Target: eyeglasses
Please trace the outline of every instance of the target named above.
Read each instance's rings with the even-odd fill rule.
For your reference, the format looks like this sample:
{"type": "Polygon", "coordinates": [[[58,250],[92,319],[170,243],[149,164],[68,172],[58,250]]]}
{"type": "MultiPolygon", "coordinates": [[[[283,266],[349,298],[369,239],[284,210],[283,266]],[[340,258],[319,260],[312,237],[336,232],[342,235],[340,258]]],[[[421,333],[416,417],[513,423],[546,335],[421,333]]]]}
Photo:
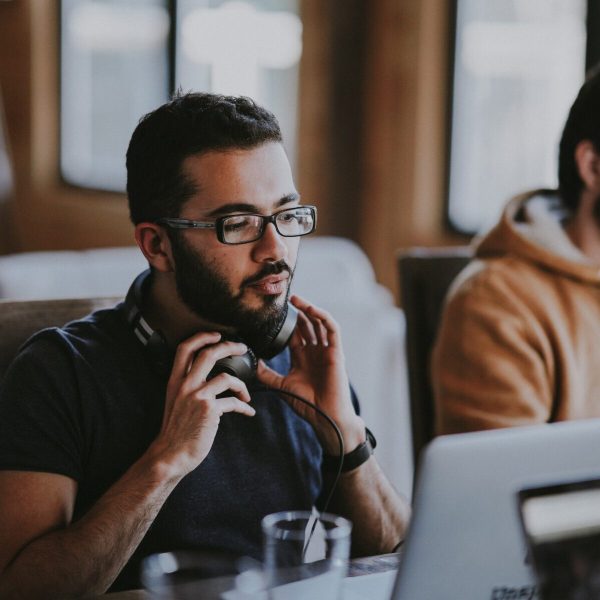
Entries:
{"type": "Polygon", "coordinates": [[[233,245],[253,242],[261,238],[268,223],[273,223],[278,233],[284,237],[293,237],[302,236],[312,233],[316,227],[317,210],[315,206],[301,205],[296,207],[280,210],[271,215],[249,214],[242,214],[222,216],[211,222],[207,222],[176,218],[162,218],[157,220],[156,224],[162,225],[175,229],[216,229],[217,238],[221,243],[233,245]]]}

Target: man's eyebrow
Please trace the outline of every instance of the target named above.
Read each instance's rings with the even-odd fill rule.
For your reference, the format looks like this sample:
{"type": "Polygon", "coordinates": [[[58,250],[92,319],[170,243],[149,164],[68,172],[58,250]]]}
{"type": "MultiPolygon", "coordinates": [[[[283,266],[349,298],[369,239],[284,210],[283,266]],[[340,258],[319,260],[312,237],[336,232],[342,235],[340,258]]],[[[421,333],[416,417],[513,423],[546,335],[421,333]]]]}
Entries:
{"type": "MultiPolygon", "coordinates": [[[[230,203],[220,206],[206,215],[210,217],[217,217],[237,212],[257,213],[260,214],[259,206],[249,203],[236,202],[238,203],[230,203]]],[[[300,194],[296,192],[285,195],[275,203],[275,209],[293,202],[297,202],[300,198],[300,194]]]]}
{"type": "Polygon", "coordinates": [[[300,194],[297,192],[293,192],[282,197],[276,204],[277,207],[285,206],[284,205],[289,203],[298,202],[300,199],[300,194]]]}

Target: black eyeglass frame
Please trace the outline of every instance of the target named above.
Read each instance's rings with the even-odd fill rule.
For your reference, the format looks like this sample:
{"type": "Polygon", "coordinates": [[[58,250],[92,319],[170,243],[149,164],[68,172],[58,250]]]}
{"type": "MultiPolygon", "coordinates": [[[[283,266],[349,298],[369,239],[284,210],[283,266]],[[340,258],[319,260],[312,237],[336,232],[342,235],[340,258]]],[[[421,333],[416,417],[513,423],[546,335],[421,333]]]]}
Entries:
{"type": "Polygon", "coordinates": [[[228,245],[239,245],[253,242],[258,240],[263,236],[267,223],[272,223],[280,236],[285,237],[300,237],[315,232],[317,221],[317,210],[316,206],[310,205],[299,205],[294,207],[282,209],[270,215],[263,215],[256,213],[242,213],[226,215],[216,218],[215,221],[199,221],[186,219],[165,217],[156,220],[155,224],[166,226],[173,229],[216,229],[217,239],[222,243],[228,245]],[[255,238],[238,242],[231,242],[225,241],[224,224],[228,219],[240,216],[247,216],[258,217],[262,220],[262,224],[255,238]],[[298,209],[309,209],[312,217],[312,228],[306,232],[292,235],[281,232],[278,226],[276,219],[280,214],[298,209]]]}

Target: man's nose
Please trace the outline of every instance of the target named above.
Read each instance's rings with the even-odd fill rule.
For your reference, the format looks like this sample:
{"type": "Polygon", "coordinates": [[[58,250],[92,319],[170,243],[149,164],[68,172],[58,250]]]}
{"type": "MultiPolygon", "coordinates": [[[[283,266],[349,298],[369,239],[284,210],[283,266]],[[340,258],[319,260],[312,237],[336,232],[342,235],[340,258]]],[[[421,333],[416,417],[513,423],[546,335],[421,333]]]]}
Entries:
{"type": "Polygon", "coordinates": [[[278,233],[274,223],[267,223],[260,239],[256,241],[254,248],[254,256],[257,261],[277,261],[287,257],[287,246],[285,242],[285,238],[278,233]]]}

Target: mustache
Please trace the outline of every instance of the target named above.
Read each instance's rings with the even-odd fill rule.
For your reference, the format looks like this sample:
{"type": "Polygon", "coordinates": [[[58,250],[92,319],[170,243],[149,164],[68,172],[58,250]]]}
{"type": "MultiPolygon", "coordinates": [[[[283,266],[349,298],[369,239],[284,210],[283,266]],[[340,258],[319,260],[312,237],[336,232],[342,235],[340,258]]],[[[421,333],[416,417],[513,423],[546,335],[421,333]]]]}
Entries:
{"type": "Polygon", "coordinates": [[[255,274],[243,280],[241,287],[245,287],[253,284],[270,275],[275,275],[287,271],[291,278],[293,274],[291,267],[283,259],[273,263],[266,263],[262,269],[255,274]]]}

